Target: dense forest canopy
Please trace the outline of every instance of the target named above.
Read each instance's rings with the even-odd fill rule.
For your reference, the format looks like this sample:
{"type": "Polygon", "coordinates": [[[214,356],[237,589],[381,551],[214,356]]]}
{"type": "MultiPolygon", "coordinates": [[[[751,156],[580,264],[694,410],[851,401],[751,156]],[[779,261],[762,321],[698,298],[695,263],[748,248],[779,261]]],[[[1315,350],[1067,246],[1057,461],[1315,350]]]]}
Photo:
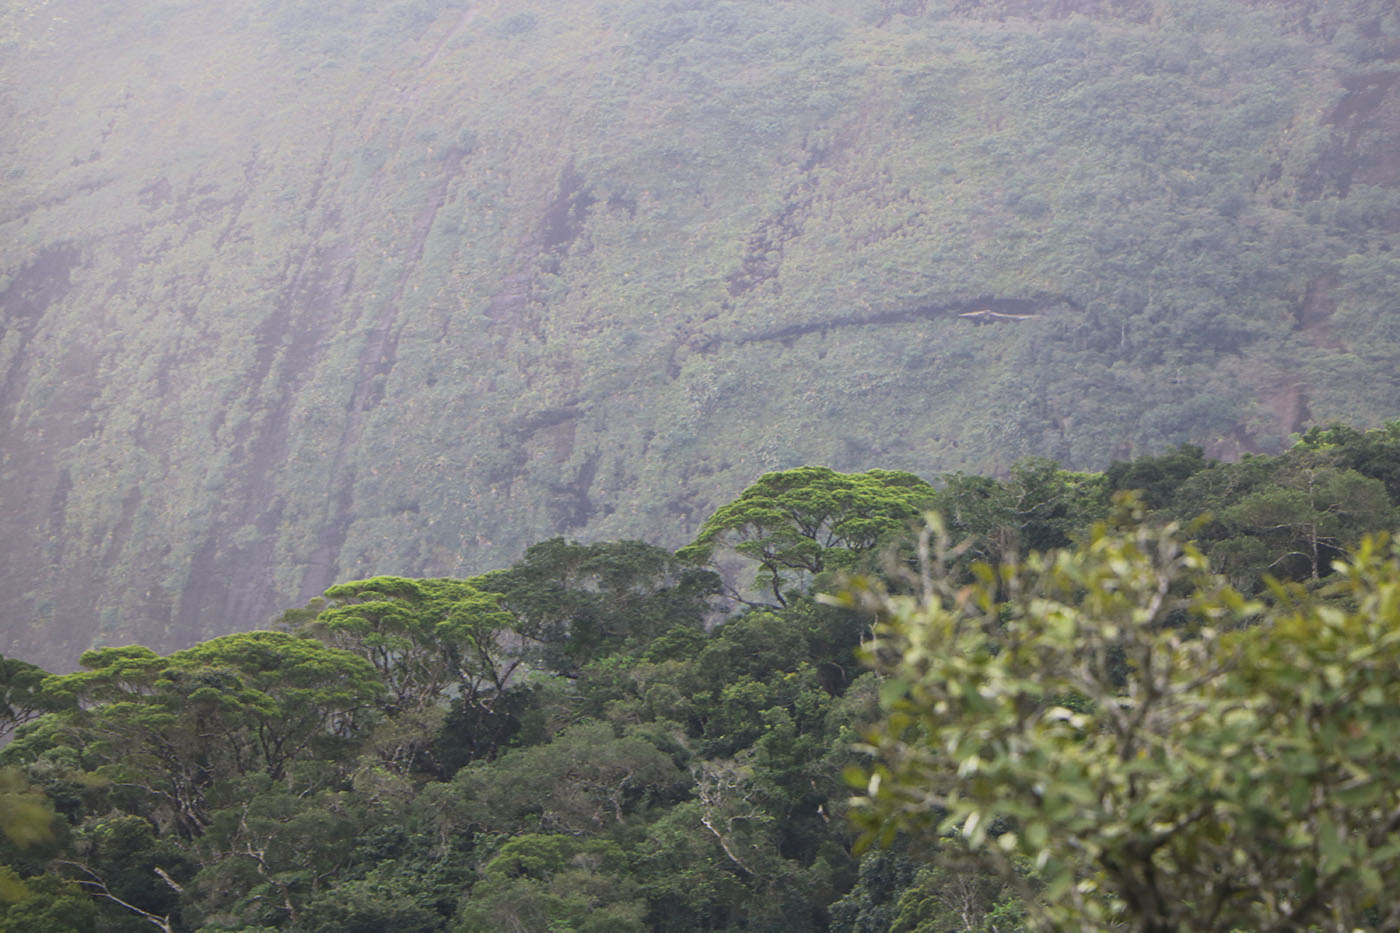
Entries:
{"type": "MultiPolygon", "coordinates": [[[[471,577],[554,535],[677,546],[761,473],[804,465],[999,476],[1030,455],[1081,471],[1194,442],[1212,457],[1281,451],[1292,433],[1339,418],[1369,428],[1400,410],[1393,370],[1400,275],[1400,21],[1392,0],[804,0],[779,4],[750,0],[480,0],[133,2],[25,0],[0,9],[0,543],[0,650],[60,668],[94,645],[140,641],[163,653],[267,620],[338,582],[377,574],[471,577]]],[[[1227,520],[1231,528],[1258,524],[1268,504],[1258,499],[1227,520]]]]}
{"type": "Polygon", "coordinates": [[[1385,884],[1399,870],[1396,705],[1400,703],[1400,549],[1389,543],[1400,502],[1400,421],[1376,430],[1316,428],[1283,454],[1220,463],[1189,445],[1090,474],[1026,460],[1002,480],[957,473],[933,485],[896,470],[846,474],[812,466],[768,473],[716,512],[678,555],[641,542],[540,541],[511,567],[464,579],[383,576],[337,584],[266,631],[225,635],[164,656],[138,645],[85,652],[78,672],[53,675],[23,660],[1,659],[3,730],[18,729],[0,759],[0,931],[503,931],[975,931],[1141,929],[1389,928],[1397,918],[1385,884]],[[733,558],[757,575],[752,591],[727,585],[715,570],[733,558]]]}

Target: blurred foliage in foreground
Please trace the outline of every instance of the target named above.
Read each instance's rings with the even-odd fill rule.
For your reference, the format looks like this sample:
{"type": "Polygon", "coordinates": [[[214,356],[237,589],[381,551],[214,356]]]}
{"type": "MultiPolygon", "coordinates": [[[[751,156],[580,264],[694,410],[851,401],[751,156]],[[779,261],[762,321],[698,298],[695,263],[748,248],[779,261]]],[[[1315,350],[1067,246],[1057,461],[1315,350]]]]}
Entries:
{"type": "Polygon", "coordinates": [[[941,571],[949,543],[936,525],[925,589],[919,597],[863,593],[882,617],[865,652],[887,677],[880,691],[884,716],[866,736],[878,764],[850,775],[865,792],[854,813],[871,838],[888,842],[905,827],[968,851],[1021,895],[1037,925],[1058,930],[1392,929],[1400,918],[1388,881],[1400,873],[1400,723],[1400,547],[1368,538],[1320,599],[1281,585],[1265,600],[1249,600],[1210,572],[1204,556],[1169,529],[1111,532],[1101,524],[1087,544],[996,568],[979,565],[976,582],[964,586],[941,571]]]}

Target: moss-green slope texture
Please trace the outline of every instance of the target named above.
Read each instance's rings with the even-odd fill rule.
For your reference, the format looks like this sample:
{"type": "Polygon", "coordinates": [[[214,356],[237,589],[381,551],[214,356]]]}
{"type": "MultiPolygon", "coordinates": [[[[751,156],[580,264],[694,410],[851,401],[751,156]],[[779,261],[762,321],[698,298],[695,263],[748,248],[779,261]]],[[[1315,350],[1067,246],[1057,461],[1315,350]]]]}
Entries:
{"type": "Polygon", "coordinates": [[[1365,427],[1400,410],[1400,18],[1391,0],[401,0],[127,0],[18,0],[0,9],[0,650],[59,665],[90,644],[139,640],[164,650],[256,623],[341,579],[383,572],[454,575],[506,564],[542,536],[683,538],[763,471],[812,461],[841,469],[998,470],[1031,453],[1083,468],[1190,439],[1218,454],[1270,449],[1303,424],[1342,417],[1365,427]]]}

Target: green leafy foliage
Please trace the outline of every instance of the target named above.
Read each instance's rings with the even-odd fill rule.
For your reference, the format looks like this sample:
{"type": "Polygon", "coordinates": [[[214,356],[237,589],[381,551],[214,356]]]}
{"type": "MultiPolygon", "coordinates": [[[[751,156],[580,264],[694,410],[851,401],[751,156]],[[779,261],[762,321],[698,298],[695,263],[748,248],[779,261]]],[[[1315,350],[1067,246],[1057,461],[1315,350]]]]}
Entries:
{"type": "Polygon", "coordinates": [[[26,780],[22,772],[12,768],[0,769],[0,831],[10,847],[21,850],[38,843],[50,841],[54,838],[54,814],[45,795],[26,780]]]}
{"type": "MultiPolygon", "coordinates": [[[[191,838],[202,833],[211,818],[211,794],[221,781],[258,773],[280,780],[297,761],[334,760],[351,750],[363,718],[383,689],[368,662],[351,654],[284,633],[254,632],[215,639],[163,658],[142,647],[94,650],[81,657],[87,671],[48,678],[43,689],[60,699],[77,701],[78,707],[61,713],[57,727],[80,751],[81,760],[91,769],[103,771],[146,800],[148,811],[162,825],[191,838]]],[[[37,755],[42,745],[59,739],[51,733],[35,733],[32,744],[16,743],[16,755],[37,755]]]]}
{"type": "Polygon", "coordinates": [[[518,629],[539,645],[538,663],[554,671],[573,673],[595,658],[641,650],[667,629],[680,626],[700,627],[708,610],[708,598],[718,590],[719,580],[713,573],[688,567],[665,550],[639,541],[608,542],[586,545],[557,538],[531,546],[512,568],[483,576],[482,584],[502,593],[502,605],[516,617],[518,629]]]}
{"type": "Polygon", "coordinates": [[[831,570],[853,569],[859,556],[891,543],[897,535],[906,532],[935,494],[925,481],[909,473],[874,469],[861,474],[843,474],[824,467],[804,467],[764,475],[732,502],[718,509],[706,522],[693,542],[677,553],[681,558],[698,562],[710,560],[717,548],[726,547],[759,564],[759,584],[769,591],[778,605],[788,605],[783,585],[831,570]]]}
{"type": "Polygon", "coordinates": [[[468,757],[489,754],[514,730],[512,694],[531,634],[516,617],[502,608],[500,594],[480,588],[480,581],[414,580],[397,577],[380,577],[333,586],[312,605],[320,612],[302,611],[283,621],[371,662],[386,689],[380,707],[385,716],[376,729],[374,744],[381,759],[400,770],[437,770],[454,764],[460,752],[441,748],[441,731],[468,728],[472,734],[468,757]],[[453,717],[450,721],[444,703],[449,695],[453,698],[453,717]]]}
{"type": "Polygon", "coordinates": [[[1312,432],[1280,457],[1247,457],[1233,464],[1205,460],[1196,449],[1185,447],[1162,457],[1115,464],[1104,474],[1110,490],[1139,489],[1160,518],[1192,524],[1194,534],[1216,568],[1245,590],[1260,591],[1265,574],[1283,579],[1315,580],[1328,572],[1331,562],[1359,543],[1364,534],[1394,528],[1396,502],[1386,484],[1386,438],[1395,432],[1392,425],[1369,433],[1338,428],[1312,432]]]}
{"type": "Polygon", "coordinates": [[[1342,605],[1281,591],[1274,607],[1250,601],[1209,574],[1205,557],[1167,530],[1111,534],[1100,528],[1085,546],[983,571],[974,587],[950,587],[935,574],[922,597],[875,597],[884,617],[869,656],[889,672],[885,718],[868,736],[877,764],[854,776],[865,793],[855,802],[870,839],[885,839],[904,826],[946,837],[969,850],[1021,889],[1038,925],[1058,929],[1213,930],[1385,926],[1396,922],[1383,880],[1400,869],[1392,839],[1400,789],[1388,776],[1397,766],[1387,710],[1400,700],[1396,678],[1400,552],[1368,539],[1341,572],[1342,605]],[[1024,857],[1046,881],[1036,896],[1016,867],[1024,857]]]}
{"type": "Polygon", "coordinates": [[[0,739],[8,736],[17,727],[37,717],[51,705],[48,696],[42,691],[41,684],[48,673],[37,666],[16,658],[7,658],[0,654],[0,739]]]}
{"type": "Polygon", "coordinates": [[[474,702],[489,702],[484,695],[503,693],[514,665],[501,644],[503,634],[513,627],[514,618],[499,607],[499,594],[483,591],[469,581],[445,580],[411,580],[398,577],[378,577],[330,587],[322,597],[329,606],[315,616],[304,629],[322,637],[331,645],[355,652],[371,662],[387,689],[387,712],[418,711],[438,703],[449,689],[455,688],[474,702]]]}
{"type": "Polygon", "coordinates": [[[768,475],[711,521],[684,557],[714,560],[746,545],[781,605],[722,604],[716,574],[641,542],[542,541],[511,567],[462,580],[380,576],[338,585],[282,619],[289,631],[226,636],[165,656],[139,646],[92,650],[79,673],[48,676],[17,662],[12,704],[30,716],[1,754],[0,929],[274,931],[381,930],[932,931],[1073,928],[1213,929],[1394,924],[1379,886],[1394,873],[1395,736],[1389,735],[1400,553],[1364,537],[1396,522],[1386,478],[1390,430],[1315,432],[1284,455],[1221,463],[1192,447],[1116,465],[1101,477],[1027,459],[1000,478],[795,470],[768,475]],[[901,538],[930,503],[956,542],[901,538]],[[871,595],[863,607],[814,595],[841,578],[871,595]],[[851,811],[870,834],[896,836],[894,848],[861,850],[851,811]],[[1175,516],[1191,519],[1197,545],[1153,528],[1175,516]],[[859,772],[864,798],[852,802],[843,776],[859,772]],[[1326,562],[1360,544],[1340,572],[1326,562]],[[1238,587],[1211,573],[1217,559],[1238,587]]]}
{"type": "Polygon", "coordinates": [[[92,900],[74,884],[52,875],[45,875],[21,881],[6,868],[0,869],[0,929],[8,933],[87,933],[97,927],[98,911],[92,900]]]}
{"type": "Polygon", "coordinates": [[[647,928],[642,921],[647,906],[638,896],[637,883],[628,876],[624,854],[615,843],[563,835],[527,834],[510,839],[484,868],[483,877],[464,906],[453,929],[462,933],[485,933],[505,929],[542,929],[589,933],[639,933],[647,928]]]}
{"type": "Polygon", "coordinates": [[[1065,471],[1051,461],[1034,458],[1016,463],[1005,482],[979,476],[954,475],[947,478],[931,506],[944,515],[951,531],[968,544],[964,552],[967,560],[978,559],[998,563],[1024,551],[1065,547],[1071,543],[1071,535],[1090,526],[1108,511],[1103,476],[1065,471]]]}
{"type": "Polygon", "coordinates": [[[617,737],[609,723],[586,722],[566,728],[546,743],[529,747],[490,763],[466,768],[455,776],[450,789],[444,787],[445,805],[461,811],[454,819],[461,828],[487,832],[518,832],[533,828],[550,833],[595,834],[613,823],[623,823],[628,814],[656,799],[673,796],[684,777],[670,757],[648,741],[636,735],[617,737]]]}

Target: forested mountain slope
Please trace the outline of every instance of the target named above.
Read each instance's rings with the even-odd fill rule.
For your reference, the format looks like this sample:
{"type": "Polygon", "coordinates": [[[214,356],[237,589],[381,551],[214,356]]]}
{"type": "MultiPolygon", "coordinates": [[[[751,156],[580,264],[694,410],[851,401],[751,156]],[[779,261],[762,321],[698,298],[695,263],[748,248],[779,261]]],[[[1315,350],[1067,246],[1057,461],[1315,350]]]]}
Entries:
{"type": "Polygon", "coordinates": [[[762,471],[814,461],[841,468],[999,471],[1029,453],[1085,468],[1192,439],[1216,455],[1278,448],[1292,430],[1341,417],[1364,427],[1396,414],[1400,262],[1400,23],[1391,1],[912,0],[467,2],[31,0],[0,12],[0,308],[0,610],[3,651],[62,665],[89,644],[137,640],[163,650],[256,623],[334,582],[378,572],[461,575],[514,560],[526,543],[556,532],[591,538],[686,536],[762,471]]]}
{"type": "Polygon", "coordinates": [[[1286,453],[1219,463],[1191,445],[1087,474],[1026,460],[1004,480],[959,473],[935,487],[900,470],[846,474],[815,466],[768,473],[707,519],[693,541],[675,554],[640,541],[534,543],[514,565],[466,579],[379,577],[337,584],[266,631],[225,635],[164,656],[138,645],[83,652],[78,673],[53,675],[16,657],[0,659],[0,756],[0,933],[128,933],[163,931],[673,933],[1100,930],[1396,929],[1400,913],[1387,881],[1400,873],[1394,836],[1400,804],[1400,544],[1400,420],[1374,431],[1314,429],[1286,453]],[[762,583],[747,606],[723,595],[717,560],[727,553],[762,583]],[[924,510],[941,517],[917,535],[924,510]]]}

